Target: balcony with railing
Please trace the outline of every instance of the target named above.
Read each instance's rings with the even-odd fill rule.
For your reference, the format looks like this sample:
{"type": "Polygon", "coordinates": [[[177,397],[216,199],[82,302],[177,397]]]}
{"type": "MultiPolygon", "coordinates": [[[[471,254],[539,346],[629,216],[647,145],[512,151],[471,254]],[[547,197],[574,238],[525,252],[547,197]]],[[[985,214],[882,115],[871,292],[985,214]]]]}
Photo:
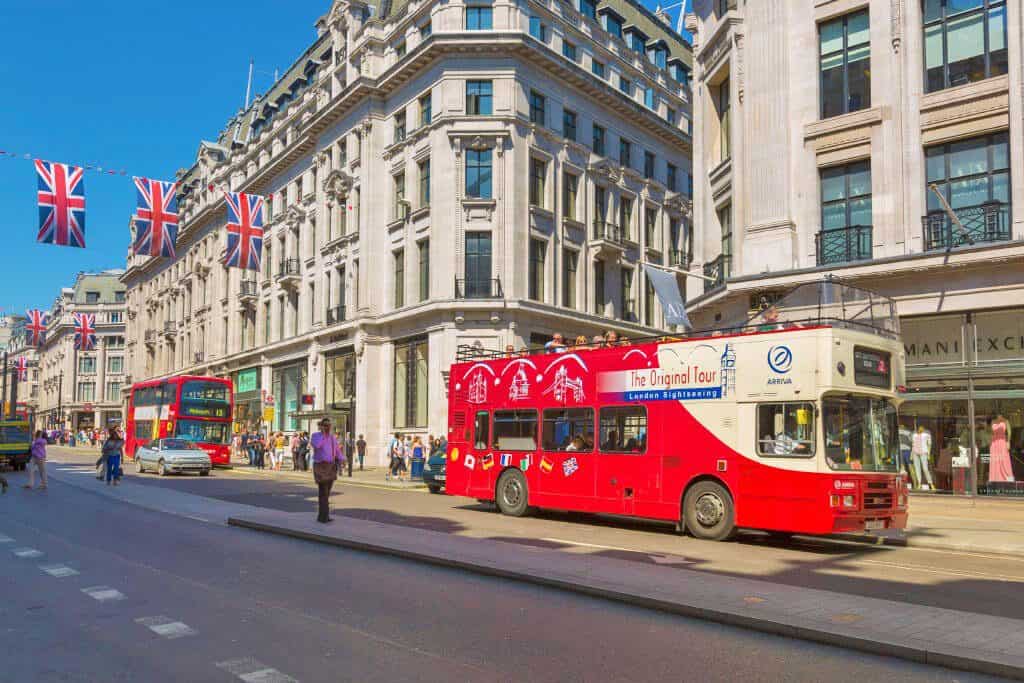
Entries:
{"type": "Polygon", "coordinates": [[[618,225],[601,220],[594,220],[593,225],[592,238],[596,247],[600,250],[608,250],[620,252],[624,250],[625,246],[625,237],[623,229],[618,225]]]}
{"type": "Polygon", "coordinates": [[[499,278],[487,279],[477,279],[455,278],[455,299],[482,299],[503,298],[503,293],[501,282],[499,278]]]}
{"type": "Polygon", "coordinates": [[[147,329],[144,333],[144,343],[151,346],[156,344],[158,337],[158,331],[154,329],[147,329]]]}
{"type": "Polygon", "coordinates": [[[298,287],[301,281],[300,263],[298,259],[292,258],[281,260],[278,265],[278,269],[276,279],[282,286],[293,288],[298,287]]]}
{"type": "Polygon", "coordinates": [[[873,257],[872,240],[873,229],[871,225],[853,225],[846,227],[822,230],[815,236],[817,262],[818,266],[868,260],[873,257]]]}
{"type": "Polygon", "coordinates": [[[255,302],[259,295],[259,288],[258,283],[254,280],[244,280],[239,283],[239,298],[243,304],[248,303],[255,302]]]}
{"type": "Polygon", "coordinates": [[[729,276],[731,265],[731,256],[723,254],[711,261],[704,264],[703,269],[704,276],[712,279],[711,281],[705,280],[704,285],[704,289],[705,293],[711,292],[724,286],[729,276]]]}
{"type": "Polygon", "coordinates": [[[964,229],[962,232],[942,209],[933,211],[922,217],[923,247],[925,251],[942,250],[961,246],[970,242],[983,243],[1011,240],[1010,204],[1003,202],[989,202],[979,205],[953,208],[964,229]]]}
{"type": "Polygon", "coordinates": [[[346,307],[345,305],[328,308],[326,318],[328,325],[337,324],[346,321],[346,307]]]}
{"type": "Polygon", "coordinates": [[[172,320],[168,320],[164,322],[163,329],[163,333],[165,337],[171,338],[176,336],[178,331],[178,325],[177,321],[172,320]]]}
{"type": "Polygon", "coordinates": [[[689,270],[691,263],[691,257],[686,251],[678,249],[670,249],[668,256],[668,263],[670,267],[682,270],[689,270]]]}

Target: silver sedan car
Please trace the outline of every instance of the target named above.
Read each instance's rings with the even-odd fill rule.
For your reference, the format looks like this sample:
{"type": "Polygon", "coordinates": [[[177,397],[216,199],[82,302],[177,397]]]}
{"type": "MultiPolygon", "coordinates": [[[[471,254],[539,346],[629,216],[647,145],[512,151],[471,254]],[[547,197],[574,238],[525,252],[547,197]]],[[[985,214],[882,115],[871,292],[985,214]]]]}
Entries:
{"type": "Polygon", "coordinates": [[[135,457],[136,471],[140,473],[150,470],[162,476],[173,473],[192,472],[197,472],[202,476],[208,476],[213,466],[209,455],[194,444],[184,439],[172,438],[165,438],[152,441],[138,449],[135,457]]]}

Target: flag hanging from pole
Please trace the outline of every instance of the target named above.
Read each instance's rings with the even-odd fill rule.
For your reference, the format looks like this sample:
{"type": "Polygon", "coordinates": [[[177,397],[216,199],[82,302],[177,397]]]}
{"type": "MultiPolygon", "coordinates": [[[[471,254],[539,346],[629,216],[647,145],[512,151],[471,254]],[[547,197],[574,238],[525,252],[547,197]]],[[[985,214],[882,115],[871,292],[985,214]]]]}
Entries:
{"type": "Polygon", "coordinates": [[[36,242],[65,246],[85,248],[85,203],[84,172],[82,168],[63,164],[43,161],[37,159],[34,164],[37,172],[38,186],[39,229],[36,242]]]}
{"type": "Polygon", "coordinates": [[[95,314],[76,313],[74,316],[74,346],[75,350],[88,351],[95,349],[97,342],[97,338],[95,324],[95,314]]]}
{"type": "Polygon", "coordinates": [[[37,347],[42,345],[45,341],[47,317],[46,313],[37,309],[30,309],[26,311],[27,319],[26,330],[28,334],[28,341],[30,346],[37,347]]]}
{"type": "Polygon", "coordinates": [[[176,183],[133,177],[134,183],[137,189],[136,234],[133,252],[137,255],[156,257],[175,258],[175,244],[178,226],[176,183]]]}
{"type": "Polygon", "coordinates": [[[663,310],[666,324],[680,325],[688,330],[692,328],[679,287],[676,274],[645,264],[644,269],[649,282],[653,286],[663,310]]]}
{"type": "Polygon", "coordinates": [[[264,200],[261,196],[242,193],[225,192],[227,208],[227,244],[225,266],[258,271],[261,266],[263,231],[264,200]]]}
{"type": "Polygon", "coordinates": [[[28,365],[27,358],[23,356],[18,358],[16,366],[18,375],[18,382],[27,382],[28,372],[27,374],[28,365]]]}

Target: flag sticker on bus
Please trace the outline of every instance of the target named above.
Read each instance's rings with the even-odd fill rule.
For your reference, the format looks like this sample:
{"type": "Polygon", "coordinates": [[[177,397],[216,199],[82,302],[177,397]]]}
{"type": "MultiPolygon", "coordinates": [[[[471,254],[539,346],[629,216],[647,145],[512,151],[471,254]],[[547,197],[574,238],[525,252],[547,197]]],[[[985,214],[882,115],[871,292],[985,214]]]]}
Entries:
{"type": "Polygon", "coordinates": [[[508,453],[500,454],[500,465],[503,467],[509,467],[512,463],[512,455],[508,453]]]}
{"type": "Polygon", "coordinates": [[[464,459],[463,463],[466,468],[470,469],[474,469],[476,460],[473,454],[467,454],[464,459]]]}
{"type": "Polygon", "coordinates": [[[539,466],[540,470],[545,473],[550,473],[553,468],[553,464],[551,460],[544,454],[541,458],[539,466]]]}
{"type": "Polygon", "coordinates": [[[528,470],[531,464],[531,455],[526,455],[521,459],[519,464],[522,471],[525,472],[528,470]]]}
{"type": "Polygon", "coordinates": [[[494,465],[494,459],[492,454],[489,453],[482,457],[482,468],[486,471],[491,469],[494,465]]]}
{"type": "Polygon", "coordinates": [[[575,473],[579,468],[578,462],[576,457],[570,457],[562,463],[564,477],[568,477],[575,473]]]}

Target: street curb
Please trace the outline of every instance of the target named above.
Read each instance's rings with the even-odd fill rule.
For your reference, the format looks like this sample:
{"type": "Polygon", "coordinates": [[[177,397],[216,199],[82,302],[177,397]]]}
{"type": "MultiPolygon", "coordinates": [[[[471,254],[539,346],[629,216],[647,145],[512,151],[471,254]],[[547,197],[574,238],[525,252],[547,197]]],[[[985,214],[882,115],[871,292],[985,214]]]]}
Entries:
{"type": "Polygon", "coordinates": [[[867,638],[837,624],[834,628],[802,625],[795,619],[780,617],[768,618],[652,597],[630,592],[543,576],[539,574],[485,565],[454,557],[430,554],[388,545],[323,535],[229,516],[227,525],[330,545],[394,557],[562,590],[648,609],[784,636],[885,656],[890,656],[919,663],[1008,678],[1024,680],[1024,665],[965,655],[938,644],[901,644],[867,638]]]}

